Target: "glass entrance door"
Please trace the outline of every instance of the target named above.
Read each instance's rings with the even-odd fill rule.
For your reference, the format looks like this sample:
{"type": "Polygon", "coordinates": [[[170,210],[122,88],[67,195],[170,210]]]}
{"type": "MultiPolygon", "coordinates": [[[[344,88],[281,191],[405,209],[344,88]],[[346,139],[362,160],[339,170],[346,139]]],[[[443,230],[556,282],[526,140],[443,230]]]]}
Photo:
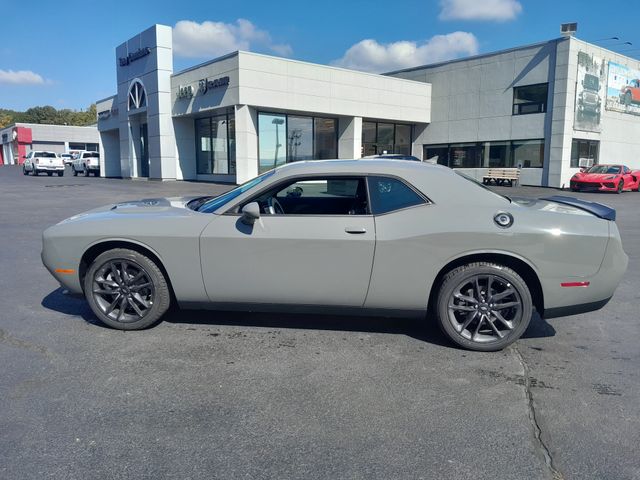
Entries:
{"type": "Polygon", "coordinates": [[[146,122],[140,125],[140,170],[139,177],[149,177],[149,163],[148,140],[148,131],[146,122]]]}

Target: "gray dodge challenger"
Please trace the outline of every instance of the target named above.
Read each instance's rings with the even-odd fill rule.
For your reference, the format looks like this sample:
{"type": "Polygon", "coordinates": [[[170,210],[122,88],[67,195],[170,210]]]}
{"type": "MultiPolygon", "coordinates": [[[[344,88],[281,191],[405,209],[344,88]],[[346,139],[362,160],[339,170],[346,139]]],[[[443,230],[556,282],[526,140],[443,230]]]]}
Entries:
{"type": "Polygon", "coordinates": [[[108,326],[124,330],[143,329],[157,323],[173,303],[188,308],[357,312],[375,315],[416,315],[436,319],[444,334],[456,344],[472,350],[492,351],[504,348],[524,334],[534,311],[547,318],[598,310],[612,297],[628,265],[615,221],[615,211],[604,205],[563,196],[532,200],[502,197],[447,167],[409,161],[392,161],[378,159],[295,162],[266,173],[217,197],[157,198],[112,204],[70,217],[43,232],[42,262],[65,289],[85,297],[96,316],[108,326]]]}

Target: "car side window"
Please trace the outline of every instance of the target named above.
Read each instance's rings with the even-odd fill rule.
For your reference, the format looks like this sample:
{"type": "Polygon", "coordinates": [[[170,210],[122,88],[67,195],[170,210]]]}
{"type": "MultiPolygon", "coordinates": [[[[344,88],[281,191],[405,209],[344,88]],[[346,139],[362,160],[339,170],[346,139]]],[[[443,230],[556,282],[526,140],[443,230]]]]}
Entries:
{"type": "Polygon", "coordinates": [[[369,214],[366,184],[363,177],[307,177],[279,185],[251,200],[258,203],[262,213],[276,215],[365,215],[369,214]]]}
{"type": "Polygon", "coordinates": [[[372,176],[368,177],[371,205],[371,209],[374,215],[382,214],[418,205],[427,203],[426,200],[405,183],[398,179],[389,177],[372,176]]]}

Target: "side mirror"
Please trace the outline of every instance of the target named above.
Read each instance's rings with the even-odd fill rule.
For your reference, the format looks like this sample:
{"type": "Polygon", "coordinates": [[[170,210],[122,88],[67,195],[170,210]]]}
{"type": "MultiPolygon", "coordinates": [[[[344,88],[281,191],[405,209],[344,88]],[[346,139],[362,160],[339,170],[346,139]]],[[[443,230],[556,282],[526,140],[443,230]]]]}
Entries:
{"type": "Polygon", "coordinates": [[[242,215],[241,220],[244,224],[249,225],[253,225],[256,220],[260,218],[260,208],[258,202],[252,202],[242,207],[242,215]]]}

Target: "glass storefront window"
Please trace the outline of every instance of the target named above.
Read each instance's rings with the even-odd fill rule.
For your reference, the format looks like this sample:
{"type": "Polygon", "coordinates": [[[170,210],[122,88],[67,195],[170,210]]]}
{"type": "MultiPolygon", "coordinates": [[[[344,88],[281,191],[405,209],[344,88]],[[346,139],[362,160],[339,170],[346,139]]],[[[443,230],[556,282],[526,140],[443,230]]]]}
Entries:
{"type": "Polygon", "coordinates": [[[543,167],[544,151],[544,140],[540,139],[533,140],[511,141],[498,141],[444,145],[423,145],[424,159],[453,168],[481,168],[504,167],[539,168],[543,167]]]}
{"type": "Polygon", "coordinates": [[[235,123],[233,115],[225,115],[227,114],[204,118],[195,119],[196,141],[196,152],[197,174],[231,174],[235,173],[235,123]]]}
{"type": "Polygon", "coordinates": [[[387,123],[367,121],[363,121],[362,128],[362,156],[385,154],[398,154],[411,155],[411,142],[412,126],[410,125],[387,123]]]}
{"type": "Polygon", "coordinates": [[[305,117],[289,116],[287,126],[287,141],[288,161],[293,162],[303,160],[309,160],[313,159],[313,119],[310,117],[305,117]]]}
{"type": "Polygon", "coordinates": [[[335,119],[321,118],[315,118],[315,132],[314,136],[315,150],[315,159],[333,159],[337,158],[337,123],[335,119]]]}
{"type": "Polygon", "coordinates": [[[482,166],[480,160],[482,157],[482,146],[479,144],[471,143],[469,144],[460,144],[450,145],[449,152],[449,166],[453,168],[474,168],[482,166]]]}
{"type": "Polygon", "coordinates": [[[581,159],[584,167],[588,167],[598,163],[599,141],[575,139],[572,140],[570,168],[579,168],[581,159]]]}
{"type": "Polygon", "coordinates": [[[363,121],[362,126],[362,143],[376,143],[376,122],[371,122],[363,121]]]}
{"type": "Polygon", "coordinates": [[[288,162],[316,159],[332,159],[337,158],[337,120],[332,118],[310,117],[295,115],[264,113],[258,113],[259,155],[259,171],[264,172],[288,162]]]}
{"type": "Polygon", "coordinates": [[[448,145],[438,146],[426,146],[426,144],[423,148],[423,157],[425,161],[428,161],[438,163],[438,164],[448,166],[448,152],[449,150],[448,145]]]}
{"type": "Polygon", "coordinates": [[[544,151],[544,140],[526,140],[524,141],[512,141],[512,150],[513,166],[517,167],[528,168],[543,167],[544,151]]]}
{"type": "Polygon", "coordinates": [[[276,114],[259,113],[258,124],[259,152],[259,172],[262,173],[285,163],[287,157],[286,134],[287,130],[286,119],[286,115],[276,114]]]}
{"type": "Polygon", "coordinates": [[[512,167],[510,151],[511,153],[510,142],[486,142],[485,147],[485,156],[483,166],[486,167],[512,167]]]}
{"type": "Polygon", "coordinates": [[[195,124],[197,143],[196,155],[197,165],[197,173],[199,174],[211,172],[211,118],[203,118],[201,119],[196,119],[195,124]]]}

